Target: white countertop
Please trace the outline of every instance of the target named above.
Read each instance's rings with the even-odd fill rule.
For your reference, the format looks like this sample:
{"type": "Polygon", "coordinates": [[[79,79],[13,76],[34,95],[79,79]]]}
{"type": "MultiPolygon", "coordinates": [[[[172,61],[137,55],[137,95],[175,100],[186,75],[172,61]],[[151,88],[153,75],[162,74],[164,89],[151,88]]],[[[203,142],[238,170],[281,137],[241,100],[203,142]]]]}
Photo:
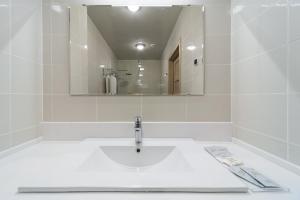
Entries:
{"type": "MultiPolygon", "coordinates": [[[[1,159],[0,162],[0,199],[7,200],[55,200],[94,200],[99,199],[112,200],[116,199],[121,200],[151,200],[168,200],[197,200],[201,199],[210,200],[255,200],[300,200],[300,177],[293,173],[259,156],[233,143],[225,143],[197,142],[200,148],[206,145],[222,145],[227,147],[236,157],[241,159],[248,166],[256,169],[275,181],[281,185],[290,189],[290,192],[275,192],[253,193],[251,192],[243,194],[227,194],[223,193],[219,194],[207,193],[136,193],[132,192],[120,193],[109,192],[101,193],[70,193],[36,194],[20,194],[16,193],[16,185],[22,177],[18,176],[18,169],[23,166],[15,166],[13,162],[17,159],[24,158],[24,154],[20,154],[20,152],[1,159]],[[15,155],[19,154],[19,157],[15,155]]],[[[47,146],[51,146],[52,150],[48,152],[50,157],[59,152],[56,148],[56,145],[80,143],[78,142],[47,142],[45,141],[40,144],[52,144],[47,146]]],[[[36,168],[31,170],[39,170],[39,162],[46,162],[42,157],[40,161],[35,163],[36,168]]],[[[30,162],[30,156],[27,160],[30,162]]],[[[62,167],[58,163],[58,167],[62,167]]]]}

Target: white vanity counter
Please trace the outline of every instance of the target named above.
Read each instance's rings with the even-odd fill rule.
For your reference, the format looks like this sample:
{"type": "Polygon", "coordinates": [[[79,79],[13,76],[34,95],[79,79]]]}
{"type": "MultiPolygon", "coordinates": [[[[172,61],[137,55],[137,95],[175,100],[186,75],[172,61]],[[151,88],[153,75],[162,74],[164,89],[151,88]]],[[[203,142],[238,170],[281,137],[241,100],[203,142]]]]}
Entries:
{"type": "MultiPolygon", "coordinates": [[[[62,162],[55,162],[55,167],[62,170],[67,170],[71,166],[78,165],[78,160],[73,159],[74,154],[67,151],[71,148],[75,150],[79,157],[85,157],[83,150],[82,142],[48,142],[44,141],[0,160],[0,199],[10,200],[14,199],[27,200],[48,200],[53,199],[80,200],[85,199],[89,200],[104,199],[120,199],[124,200],[128,199],[170,199],[175,200],[180,199],[184,200],[195,199],[204,199],[208,200],[213,199],[231,200],[233,199],[266,200],[270,199],[275,200],[300,200],[300,177],[281,167],[249,151],[238,145],[231,143],[214,142],[216,143],[197,142],[196,144],[200,151],[207,145],[224,145],[237,157],[243,160],[246,165],[256,169],[283,186],[290,188],[290,192],[240,193],[180,193],[163,193],[159,192],[155,193],[118,192],[76,193],[54,193],[24,194],[18,194],[16,188],[20,182],[25,182],[29,175],[20,174],[22,166],[21,163],[25,166],[29,163],[32,168],[26,170],[33,174],[37,173],[39,174],[43,173],[48,175],[51,183],[51,177],[55,177],[52,163],[58,155],[64,154],[69,163],[68,167],[62,162]],[[36,153],[31,155],[32,150],[36,153]],[[37,158],[37,155],[42,155],[37,158]],[[49,166],[48,168],[44,166],[49,166]]],[[[204,165],[212,161],[211,160],[203,163],[204,165]]],[[[63,177],[61,175],[61,182],[64,182],[63,177]]],[[[90,145],[92,143],[85,143],[90,145]]]]}

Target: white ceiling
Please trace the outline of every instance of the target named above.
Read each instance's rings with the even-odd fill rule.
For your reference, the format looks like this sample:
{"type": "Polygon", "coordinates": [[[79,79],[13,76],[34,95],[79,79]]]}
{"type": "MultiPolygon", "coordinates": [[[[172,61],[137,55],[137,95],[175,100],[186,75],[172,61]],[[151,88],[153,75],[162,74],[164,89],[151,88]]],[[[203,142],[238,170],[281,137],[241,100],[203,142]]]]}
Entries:
{"type": "Polygon", "coordinates": [[[179,15],[181,11],[182,7],[178,6],[168,7],[142,7],[137,13],[132,13],[125,7],[97,6],[88,6],[88,14],[108,44],[114,52],[118,59],[128,60],[131,59],[160,59],[163,51],[179,15]],[[140,52],[137,51],[134,46],[138,42],[143,42],[147,45],[144,51],[140,52]],[[150,44],[156,44],[151,48],[150,44]]]}

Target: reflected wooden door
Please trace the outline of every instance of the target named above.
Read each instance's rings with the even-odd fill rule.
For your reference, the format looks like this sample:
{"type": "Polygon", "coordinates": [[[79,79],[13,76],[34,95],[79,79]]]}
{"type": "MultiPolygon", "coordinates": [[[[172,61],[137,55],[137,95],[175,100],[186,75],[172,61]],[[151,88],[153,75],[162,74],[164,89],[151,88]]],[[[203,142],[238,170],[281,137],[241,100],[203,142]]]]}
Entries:
{"type": "Polygon", "coordinates": [[[181,86],[180,79],[180,71],[179,58],[177,58],[174,62],[174,82],[173,86],[174,84],[173,94],[180,94],[180,84],[181,86]]]}
{"type": "Polygon", "coordinates": [[[180,57],[179,44],[176,49],[173,53],[169,60],[168,80],[168,91],[169,95],[179,95],[181,92],[181,87],[180,62],[180,57]]]}

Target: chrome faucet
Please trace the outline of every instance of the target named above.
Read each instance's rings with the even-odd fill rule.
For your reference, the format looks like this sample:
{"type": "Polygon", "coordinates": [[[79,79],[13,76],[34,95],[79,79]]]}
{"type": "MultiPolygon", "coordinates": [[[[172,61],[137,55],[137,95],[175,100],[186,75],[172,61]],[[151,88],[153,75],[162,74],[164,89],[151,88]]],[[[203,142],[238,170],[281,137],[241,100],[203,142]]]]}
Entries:
{"type": "Polygon", "coordinates": [[[142,122],[142,120],[141,116],[137,116],[135,119],[135,126],[134,124],[135,135],[136,151],[139,153],[141,150],[141,146],[143,138],[142,122]]]}

